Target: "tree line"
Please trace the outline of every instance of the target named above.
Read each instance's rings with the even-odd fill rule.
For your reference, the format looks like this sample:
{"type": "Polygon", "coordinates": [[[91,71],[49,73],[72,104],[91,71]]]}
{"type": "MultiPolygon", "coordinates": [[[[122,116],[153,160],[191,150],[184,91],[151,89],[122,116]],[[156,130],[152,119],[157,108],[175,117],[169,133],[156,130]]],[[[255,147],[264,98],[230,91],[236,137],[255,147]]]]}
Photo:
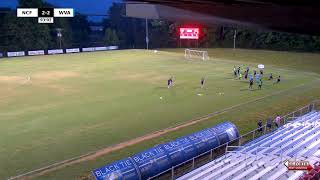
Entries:
{"type": "MultiPolygon", "coordinates": [[[[255,29],[224,27],[218,25],[207,27],[202,24],[200,40],[194,41],[179,40],[179,28],[184,24],[163,20],[149,20],[148,23],[149,30],[150,48],[161,48],[192,47],[207,48],[214,47],[229,48],[233,47],[234,30],[237,30],[236,43],[236,47],[241,48],[305,51],[320,51],[320,37],[316,36],[267,31],[255,29]]],[[[75,18],[54,18],[55,24],[38,24],[37,18],[17,18],[15,10],[6,10],[6,13],[0,13],[0,52],[7,51],[30,50],[59,48],[61,42],[61,48],[82,47],[86,47],[93,44],[92,32],[89,27],[94,23],[89,22],[86,16],[76,12],[75,18]],[[61,40],[58,34],[59,30],[62,35],[61,40]]],[[[126,17],[124,4],[113,3],[106,13],[108,16],[100,24],[103,28],[103,33],[97,35],[96,39],[102,40],[98,45],[117,45],[121,48],[146,48],[145,35],[145,20],[141,19],[126,17]]],[[[42,0],[19,0],[19,7],[27,8],[36,7],[53,7],[53,5],[47,3],[42,0]]]]}

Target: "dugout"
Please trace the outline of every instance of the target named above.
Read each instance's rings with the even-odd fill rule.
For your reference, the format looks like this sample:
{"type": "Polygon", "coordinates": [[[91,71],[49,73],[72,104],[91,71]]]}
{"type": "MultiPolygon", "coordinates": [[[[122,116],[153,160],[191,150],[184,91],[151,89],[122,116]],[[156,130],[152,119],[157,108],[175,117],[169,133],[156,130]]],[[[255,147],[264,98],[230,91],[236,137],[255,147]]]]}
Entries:
{"type": "Polygon", "coordinates": [[[113,180],[130,179],[134,180],[147,179],[157,174],[194,157],[209,150],[217,147],[227,142],[231,142],[239,137],[239,131],[233,123],[226,121],[215,126],[174,140],[167,143],[161,144],[127,158],[115,162],[94,170],[93,173],[97,180],[103,180],[108,179],[113,180]]]}

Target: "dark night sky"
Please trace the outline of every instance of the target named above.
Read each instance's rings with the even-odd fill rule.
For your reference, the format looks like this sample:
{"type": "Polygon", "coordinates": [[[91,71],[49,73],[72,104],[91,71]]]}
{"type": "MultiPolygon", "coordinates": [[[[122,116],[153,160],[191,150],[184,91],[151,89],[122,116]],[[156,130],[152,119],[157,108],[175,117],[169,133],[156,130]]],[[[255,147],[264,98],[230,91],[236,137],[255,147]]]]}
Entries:
{"type": "MultiPolygon", "coordinates": [[[[106,14],[107,10],[112,4],[114,2],[121,2],[121,0],[46,0],[47,2],[52,4],[58,7],[73,8],[78,12],[86,14],[106,14]]],[[[17,5],[17,0],[0,0],[0,7],[8,7],[15,8],[17,5]]],[[[101,17],[89,17],[90,20],[98,21],[101,20],[101,17]]]]}

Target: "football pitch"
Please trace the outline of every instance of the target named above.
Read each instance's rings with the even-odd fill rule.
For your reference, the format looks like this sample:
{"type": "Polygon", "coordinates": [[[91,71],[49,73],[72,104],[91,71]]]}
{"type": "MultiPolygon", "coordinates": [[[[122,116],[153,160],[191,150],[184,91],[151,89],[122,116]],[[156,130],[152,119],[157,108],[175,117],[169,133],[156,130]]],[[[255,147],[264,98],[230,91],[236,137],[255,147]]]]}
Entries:
{"type": "Polygon", "coordinates": [[[210,60],[206,61],[198,60],[185,60],[183,56],[183,49],[166,49],[158,52],[141,50],[128,50],[16,58],[5,59],[0,61],[0,177],[4,179],[64,160],[122,142],[212,113],[233,106],[237,107],[223,114],[211,118],[200,123],[130,147],[101,157],[97,159],[64,168],[38,178],[43,179],[73,179],[80,176],[85,176],[93,169],[152,146],[203,128],[214,125],[228,119],[237,125],[242,134],[255,128],[258,120],[278,113],[282,115],[320,97],[320,55],[316,54],[245,50],[219,49],[208,49],[210,60]],[[256,69],[258,64],[265,64],[262,90],[258,90],[255,83],[253,91],[248,90],[249,81],[236,79],[233,75],[233,66],[241,66],[242,73],[246,66],[250,66],[251,70],[256,69]],[[274,78],[281,74],[281,83],[274,84],[275,80],[266,80],[269,73],[273,74],[274,78]],[[166,81],[174,75],[174,86],[168,90],[166,81]],[[200,81],[201,77],[206,77],[206,83],[204,88],[200,88],[200,81]]]}

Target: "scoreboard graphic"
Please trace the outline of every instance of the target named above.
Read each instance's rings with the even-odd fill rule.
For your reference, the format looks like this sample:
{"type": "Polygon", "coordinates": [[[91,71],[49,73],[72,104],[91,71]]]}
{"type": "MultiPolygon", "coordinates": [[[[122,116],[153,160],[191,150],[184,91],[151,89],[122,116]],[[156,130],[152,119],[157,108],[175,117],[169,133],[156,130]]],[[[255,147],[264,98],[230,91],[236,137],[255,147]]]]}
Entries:
{"type": "Polygon", "coordinates": [[[17,11],[17,17],[27,18],[31,17],[37,17],[38,19],[38,23],[54,23],[54,17],[74,17],[74,9],[72,8],[18,8],[17,11]]]}
{"type": "Polygon", "coordinates": [[[199,28],[180,28],[180,39],[199,39],[199,28]]]}

